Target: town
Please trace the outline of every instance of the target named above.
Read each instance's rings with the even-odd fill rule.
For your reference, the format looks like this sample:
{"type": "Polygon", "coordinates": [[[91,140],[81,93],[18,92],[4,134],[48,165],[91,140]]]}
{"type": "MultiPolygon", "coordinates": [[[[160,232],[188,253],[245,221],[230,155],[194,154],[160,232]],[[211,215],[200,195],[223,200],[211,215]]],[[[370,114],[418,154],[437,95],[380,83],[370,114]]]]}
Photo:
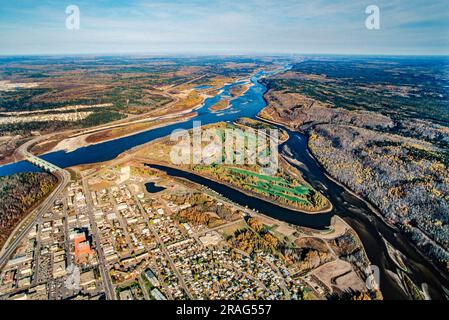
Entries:
{"type": "MultiPolygon", "coordinates": [[[[2,269],[0,275],[0,299],[23,300],[65,299],[86,300],[104,299],[121,300],[163,300],[208,299],[245,300],[313,299],[322,298],[333,290],[319,272],[300,272],[298,266],[273,247],[266,245],[260,250],[247,249],[243,246],[239,236],[244,230],[253,232],[254,242],[259,243],[257,231],[262,224],[276,230],[273,222],[280,223],[238,205],[209,189],[180,179],[176,179],[140,163],[129,161],[108,166],[76,167],[70,170],[71,180],[66,189],[32,228],[2,269]]],[[[351,278],[352,287],[364,291],[364,284],[347,262],[349,268],[342,271],[342,278],[351,278]]],[[[288,225],[281,225],[275,233],[281,239],[280,231],[291,235],[299,232],[288,225]]],[[[337,237],[344,233],[339,226],[331,234],[337,237]]]]}

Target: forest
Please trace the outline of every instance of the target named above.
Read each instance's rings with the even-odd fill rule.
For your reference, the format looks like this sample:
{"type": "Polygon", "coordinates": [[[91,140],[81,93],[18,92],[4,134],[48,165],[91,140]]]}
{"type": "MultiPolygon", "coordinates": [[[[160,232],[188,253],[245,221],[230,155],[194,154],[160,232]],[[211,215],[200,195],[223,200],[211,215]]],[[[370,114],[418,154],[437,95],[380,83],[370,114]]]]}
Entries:
{"type": "Polygon", "coordinates": [[[55,187],[57,183],[57,178],[52,175],[45,173],[21,173],[3,177],[0,177],[0,248],[3,246],[10,234],[18,224],[29,212],[32,208],[44,199],[55,187]]]}
{"type": "Polygon", "coordinates": [[[281,123],[295,130],[300,130],[308,135],[310,151],[330,175],[376,206],[386,221],[400,229],[428,256],[445,269],[449,268],[449,132],[445,115],[449,104],[441,74],[446,62],[424,59],[420,60],[394,59],[388,63],[380,59],[350,61],[342,58],[316,59],[295,65],[292,71],[266,81],[270,89],[265,96],[269,104],[259,115],[264,118],[281,123]]]}

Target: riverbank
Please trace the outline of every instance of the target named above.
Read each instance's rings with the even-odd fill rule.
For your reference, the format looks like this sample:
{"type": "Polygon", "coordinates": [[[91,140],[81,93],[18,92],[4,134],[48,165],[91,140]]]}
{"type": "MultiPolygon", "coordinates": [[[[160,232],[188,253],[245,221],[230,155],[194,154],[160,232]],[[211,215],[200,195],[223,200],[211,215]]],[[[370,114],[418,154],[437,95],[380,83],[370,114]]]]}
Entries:
{"type": "MultiPolygon", "coordinates": [[[[100,145],[98,146],[104,146],[104,150],[90,149],[82,150],[78,153],[74,154],[64,154],[54,155],[54,158],[49,160],[55,159],[66,166],[79,164],[81,163],[106,161],[117,154],[113,153],[119,150],[122,154],[124,150],[130,150],[136,146],[140,146],[153,139],[169,134],[168,130],[159,130],[160,132],[156,133],[152,133],[143,137],[133,137],[134,141],[121,141],[117,140],[118,144],[100,145]],[[101,156],[108,151],[108,156],[101,156]],[[68,160],[64,159],[71,158],[68,160]]],[[[349,212],[351,209],[349,204],[344,200],[339,198],[340,194],[334,198],[336,204],[346,212],[357,222],[353,228],[357,233],[361,227],[362,239],[367,248],[372,251],[375,256],[384,257],[383,246],[370,240],[375,239],[377,242],[378,231],[375,227],[371,227],[371,223],[360,217],[355,214],[349,212]],[[369,233],[367,238],[364,232],[369,233]],[[366,224],[368,230],[364,230],[366,224]]],[[[241,106],[242,114],[252,117],[254,116],[253,110],[256,111],[262,107],[259,97],[263,91],[261,86],[257,85],[254,90],[249,91],[249,98],[256,101],[255,106],[247,105],[241,106]],[[244,114],[248,109],[249,113],[244,114]]],[[[205,119],[204,123],[216,121],[216,118],[201,116],[201,120],[205,119]]],[[[177,126],[183,129],[192,125],[189,123],[184,126],[177,126]]],[[[233,117],[229,116],[226,121],[234,121],[233,117]]],[[[308,215],[307,219],[315,217],[312,215],[308,215]]],[[[301,147],[299,151],[308,149],[301,147]]],[[[382,261],[378,264],[382,267],[382,261]]],[[[422,263],[418,259],[418,263],[422,263]]],[[[295,215],[290,213],[290,216],[295,215]]],[[[339,193],[341,191],[337,188],[339,193]]],[[[237,104],[235,107],[238,108],[237,104]]]]}
{"type": "MultiPolygon", "coordinates": [[[[390,270],[400,269],[406,267],[408,276],[416,284],[415,287],[425,284],[427,289],[425,296],[440,299],[446,298],[446,292],[442,287],[448,281],[447,276],[443,270],[431,260],[398,228],[390,223],[381,215],[379,210],[367,200],[353,192],[349,188],[332,177],[321,165],[308,150],[307,153],[310,158],[319,169],[324,177],[342,189],[361,203],[370,211],[366,211],[362,206],[357,206],[359,213],[366,217],[365,221],[373,226],[378,234],[382,242],[378,244],[378,250],[383,247],[388,248],[383,244],[387,240],[390,244],[390,250],[386,250],[387,258],[388,256],[391,262],[383,259],[386,267],[389,265],[389,269],[385,269],[390,278],[396,283],[401,279],[390,270]],[[405,265],[401,265],[396,259],[389,255],[392,247],[396,255],[401,255],[405,257],[403,261],[405,265]]],[[[373,240],[365,238],[371,231],[355,228],[364,242],[373,240]]],[[[352,219],[357,213],[350,211],[345,211],[343,216],[352,219]]],[[[378,254],[374,248],[368,247],[371,254],[378,254]]],[[[400,287],[403,288],[404,284],[400,282],[400,287]]],[[[349,206],[346,202],[346,199],[345,206],[349,206]]],[[[375,263],[380,266],[379,262],[375,263]]],[[[333,194],[332,190],[328,190],[333,194]]]]}
{"type": "Polygon", "coordinates": [[[272,200],[268,198],[262,197],[258,194],[249,190],[243,190],[229,183],[220,180],[213,176],[196,171],[190,169],[185,167],[182,167],[165,162],[155,160],[150,158],[146,158],[141,156],[137,156],[136,159],[143,161],[150,165],[153,164],[161,166],[167,167],[178,170],[195,175],[197,175],[205,179],[210,180],[216,183],[221,184],[238,192],[245,193],[253,197],[283,208],[289,210],[304,214],[310,215],[329,214],[333,209],[332,205],[329,201],[329,206],[324,209],[315,211],[302,210],[294,207],[290,207],[281,203],[272,200]]]}
{"type": "MultiPolygon", "coordinates": [[[[114,140],[127,137],[147,131],[163,127],[190,120],[194,118],[199,114],[196,111],[204,106],[206,100],[215,96],[200,92],[201,101],[196,102],[192,105],[188,105],[180,110],[167,110],[171,107],[175,107],[181,101],[178,97],[171,103],[163,109],[162,115],[154,117],[155,111],[147,113],[153,117],[146,119],[144,114],[144,118],[127,123],[121,123],[125,120],[120,120],[119,125],[109,124],[99,129],[89,129],[84,132],[78,133],[73,137],[68,137],[60,141],[53,144],[49,148],[45,148],[35,153],[37,155],[41,155],[46,153],[60,151],[71,152],[81,148],[114,140]],[[126,130],[129,132],[122,134],[117,134],[112,137],[106,138],[99,137],[102,135],[108,136],[108,131],[119,130],[126,127],[139,125],[148,122],[148,127],[135,130],[126,130]],[[91,142],[88,139],[97,134],[99,138],[93,138],[91,142]]],[[[231,99],[225,99],[220,101],[214,105],[209,107],[209,111],[215,112],[227,110],[232,107],[232,101],[247,93],[254,85],[252,82],[245,85],[244,90],[231,99]],[[224,102],[223,106],[219,102],[224,102]]],[[[226,82],[223,86],[230,86],[234,84],[226,82]]],[[[62,135],[65,133],[58,133],[57,135],[62,135]]]]}
{"type": "MultiPolygon", "coordinates": [[[[329,180],[343,188],[347,192],[361,201],[379,218],[382,219],[385,224],[396,232],[401,232],[398,228],[386,220],[384,218],[378,209],[372,204],[361,196],[349,189],[349,187],[334,178],[330,174],[323,166],[318,160],[313,153],[309,147],[307,151],[311,157],[315,160],[316,164],[321,168],[322,172],[329,180]]],[[[261,121],[265,121],[274,125],[282,127],[287,127],[291,130],[302,134],[308,139],[310,138],[306,133],[301,131],[294,128],[289,127],[282,123],[273,120],[269,120],[257,115],[257,118],[261,120],[261,121]]],[[[295,161],[297,160],[288,157],[284,157],[291,162],[295,161]]]]}
{"type": "MultiPolygon", "coordinates": [[[[369,261],[366,256],[366,250],[363,244],[357,236],[354,230],[341,219],[337,217],[333,217],[329,222],[329,228],[318,232],[315,228],[308,227],[297,220],[290,228],[291,223],[289,219],[294,218],[296,215],[291,209],[282,216],[277,216],[273,213],[277,211],[282,211],[280,206],[276,203],[274,206],[268,205],[266,201],[262,200],[261,206],[265,208],[253,207],[250,205],[245,207],[244,212],[253,212],[256,216],[269,214],[269,217],[264,218],[264,223],[268,225],[271,231],[275,234],[282,233],[281,238],[285,240],[288,238],[291,243],[298,243],[299,248],[312,248],[322,252],[324,260],[310,268],[305,265],[301,266],[309,270],[317,268],[322,271],[316,277],[330,279],[334,277],[342,277],[336,287],[342,286],[345,287],[345,283],[353,285],[357,282],[356,291],[364,286],[364,282],[360,282],[358,275],[361,279],[365,279],[366,275],[364,271],[369,265],[369,261]],[[343,237],[341,241],[342,249],[342,256],[352,253],[352,249],[346,253],[345,248],[350,248],[345,245],[345,240],[349,235],[349,239],[354,236],[355,245],[361,249],[363,253],[362,257],[353,264],[355,273],[349,274],[349,263],[342,260],[340,254],[326,258],[328,250],[320,246],[315,240],[319,239],[326,241],[332,246],[340,246],[340,241],[332,242],[338,238],[343,237]],[[338,270],[334,270],[330,267],[334,265],[344,266],[346,271],[338,270]],[[313,243],[318,244],[317,249],[313,243]],[[350,278],[355,281],[349,281],[350,278]]],[[[216,182],[211,179],[204,178],[208,182],[198,180],[199,175],[168,167],[149,164],[150,168],[159,170],[165,173],[170,177],[177,178],[201,185],[217,193],[219,197],[224,197],[232,201],[236,198],[233,193],[226,190],[220,190],[216,185],[224,186],[222,183],[216,182]]],[[[331,281],[327,281],[326,286],[329,293],[335,285],[331,281]]],[[[309,215],[303,219],[309,219],[314,216],[309,215]]],[[[377,292],[376,297],[383,296],[377,292]]],[[[140,161],[145,161],[145,159],[137,159],[140,161]]],[[[231,190],[232,187],[225,186],[231,190]]],[[[243,203],[250,203],[250,200],[243,203]]]]}
{"type": "MultiPolygon", "coordinates": [[[[85,180],[96,176],[109,177],[108,172],[122,172],[121,168],[130,168],[131,175],[130,179],[134,183],[139,180],[134,178],[134,174],[140,174],[146,178],[139,182],[158,181],[158,185],[164,186],[169,194],[176,194],[175,185],[180,184],[185,186],[187,192],[204,194],[213,198],[220,207],[228,205],[239,211],[244,219],[242,226],[237,228],[240,229],[245,228],[245,221],[250,218],[255,218],[266,226],[267,233],[269,233],[285,245],[275,247],[281,255],[285,254],[289,256],[288,260],[291,268],[299,267],[303,273],[312,272],[317,268],[317,279],[332,279],[335,275],[340,280],[335,284],[330,281],[325,281],[324,290],[318,290],[318,296],[325,299],[327,293],[352,288],[356,290],[361,289],[365,291],[364,280],[365,276],[358,271],[365,268],[359,264],[351,262],[352,268],[345,259],[347,247],[343,239],[352,238],[354,232],[342,219],[335,217],[329,220],[329,229],[318,230],[297,223],[293,224],[270,216],[274,211],[284,211],[276,205],[277,210],[273,210],[270,206],[259,212],[255,212],[252,205],[244,206],[234,200],[235,198],[227,192],[216,191],[215,188],[203,183],[173,174],[162,169],[151,167],[144,170],[144,160],[129,155],[126,157],[122,156],[106,163],[77,167],[83,171],[85,180]],[[322,254],[319,261],[314,260],[314,256],[309,256],[310,265],[302,261],[293,251],[283,250],[296,242],[298,250],[311,251],[322,254]],[[337,270],[327,270],[334,265],[344,267],[337,270]]],[[[227,240],[227,235],[234,235],[238,229],[230,228],[222,233],[227,240]]],[[[210,229],[221,233],[219,226],[210,229]]],[[[195,207],[195,202],[189,199],[188,203],[195,207]]],[[[356,240],[356,248],[360,247],[360,242],[356,240]]],[[[118,181],[123,181],[117,175],[118,181]]],[[[95,183],[100,183],[95,177],[95,183]]],[[[187,200],[180,200],[182,204],[187,200]]],[[[310,286],[311,290],[317,286],[310,286]]],[[[290,213],[290,217],[296,214],[290,213]]],[[[255,234],[256,240],[259,235],[255,234]]],[[[353,252],[350,248],[348,252],[353,252]]]]}
{"type": "Polygon", "coordinates": [[[152,119],[147,121],[149,123],[143,122],[127,125],[116,128],[102,130],[94,133],[90,133],[79,135],[75,137],[65,139],[60,142],[51,150],[47,151],[48,152],[60,151],[71,152],[77,149],[110,141],[131,136],[137,134],[147,131],[175,124],[179,122],[187,121],[197,116],[197,113],[187,113],[189,114],[177,115],[173,115],[173,117],[162,119],[167,121],[160,121],[160,119],[152,119]],[[144,129],[134,125],[140,125],[142,124],[147,124],[144,129]],[[111,130],[118,130],[123,130],[124,131],[115,133],[111,130]],[[128,126],[136,126],[133,128],[128,126]]]}

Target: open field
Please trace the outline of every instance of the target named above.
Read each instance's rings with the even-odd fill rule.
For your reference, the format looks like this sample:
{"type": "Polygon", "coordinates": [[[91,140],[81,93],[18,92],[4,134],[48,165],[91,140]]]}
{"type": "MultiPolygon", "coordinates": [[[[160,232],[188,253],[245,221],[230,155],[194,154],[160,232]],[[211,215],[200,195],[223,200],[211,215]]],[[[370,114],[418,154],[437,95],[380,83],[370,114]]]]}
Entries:
{"type": "MultiPolygon", "coordinates": [[[[235,134],[245,141],[242,145],[244,150],[234,150],[227,153],[220,145],[209,146],[203,156],[201,163],[191,165],[182,163],[175,165],[186,170],[202,175],[240,190],[244,190],[272,202],[279,203],[287,207],[310,213],[316,213],[329,210],[331,206],[327,199],[310,187],[298,171],[289,165],[283,158],[279,157],[279,166],[275,169],[264,167],[259,164],[237,164],[239,159],[244,163],[250,163],[247,159],[263,155],[270,157],[269,145],[261,146],[256,152],[245,149],[250,142],[257,147],[258,143],[255,136],[247,135],[246,131],[240,130],[235,134]],[[223,158],[232,159],[228,162],[223,158]]],[[[137,149],[135,154],[140,157],[170,165],[170,156],[174,143],[167,138],[152,142],[137,149]]],[[[223,130],[240,128],[232,124],[219,123],[203,127],[204,131],[210,129],[214,134],[214,141],[223,143],[226,137],[223,130]]]]}
{"type": "Polygon", "coordinates": [[[282,201],[289,201],[303,205],[311,205],[310,201],[306,199],[311,190],[310,188],[300,184],[295,186],[291,186],[290,182],[281,177],[273,177],[238,168],[229,168],[228,172],[232,175],[243,177],[243,181],[250,180],[255,182],[250,183],[243,183],[243,185],[260,193],[265,193],[270,198],[280,197],[282,201]]]}
{"type": "Polygon", "coordinates": [[[364,282],[358,277],[352,269],[351,265],[347,262],[340,260],[335,260],[325,264],[314,270],[311,274],[315,276],[327,286],[330,288],[334,286],[343,291],[346,290],[351,289],[355,291],[362,291],[365,286],[364,282]]]}
{"type": "MultiPolygon", "coordinates": [[[[110,123],[118,123],[141,116],[152,117],[163,116],[190,112],[197,108],[212,91],[221,88],[225,83],[229,83],[248,75],[262,65],[269,65],[269,62],[261,61],[246,64],[246,59],[241,57],[227,58],[203,58],[117,57],[89,57],[61,57],[57,58],[35,57],[0,58],[0,77],[2,81],[0,87],[0,136],[18,137],[0,145],[0,163],[5,163],[15,160],[12,156],[16,148],[29,137],[72,130],[80,130],[110,123]],[[202,85],[209,88],[205,90],[194,88],[202,85]]],[[[52,144],[48,143],[42,150],[48,150],[52,144]]]]}

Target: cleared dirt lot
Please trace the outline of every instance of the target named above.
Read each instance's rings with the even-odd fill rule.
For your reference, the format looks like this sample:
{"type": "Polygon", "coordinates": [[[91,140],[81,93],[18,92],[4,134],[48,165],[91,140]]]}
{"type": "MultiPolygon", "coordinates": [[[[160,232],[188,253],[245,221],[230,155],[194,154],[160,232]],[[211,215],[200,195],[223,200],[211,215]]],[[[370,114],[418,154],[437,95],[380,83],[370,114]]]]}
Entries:
{"type": "Polygon", "coordinates": [[[356,291],[365,291],[365,284],[357,275],[353,270],[352,266],[347,262],[339,259],[327,263],[319,267],[311,272],[310,274],[314,275],[330,288],[335,287],[343,291],[345,290],[352,289],[356,291]]]}

